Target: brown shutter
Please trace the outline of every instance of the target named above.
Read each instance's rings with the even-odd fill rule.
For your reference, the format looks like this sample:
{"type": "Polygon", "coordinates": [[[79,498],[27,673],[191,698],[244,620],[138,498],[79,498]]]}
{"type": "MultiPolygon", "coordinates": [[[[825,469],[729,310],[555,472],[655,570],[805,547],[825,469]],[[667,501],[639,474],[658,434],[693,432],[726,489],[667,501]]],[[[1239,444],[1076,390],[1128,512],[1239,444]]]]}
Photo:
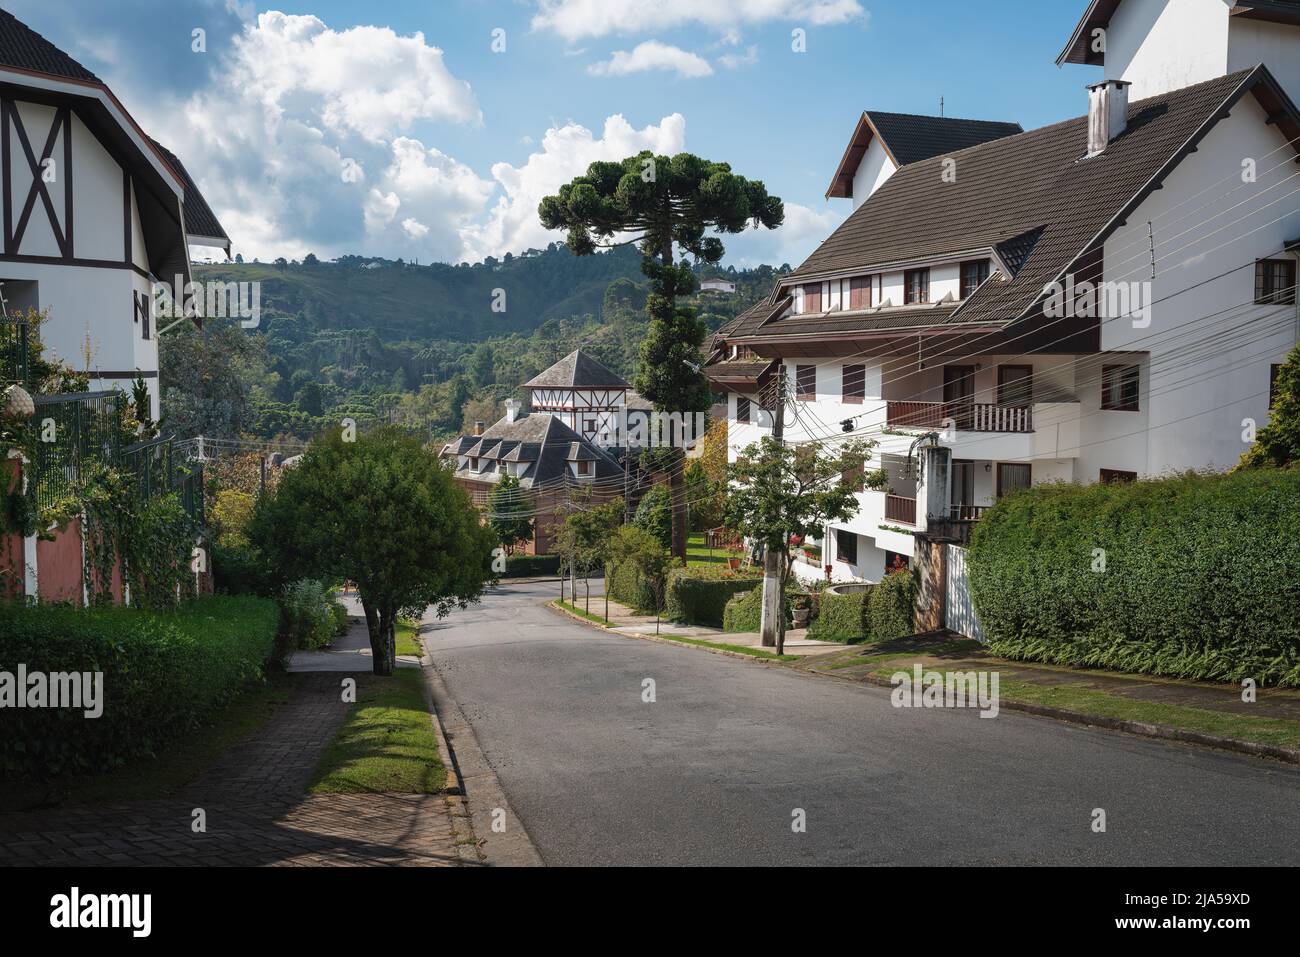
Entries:
{"type": "Polygon", "coordinates": [[[865,309],[871,307],[871,277],[859,277],[851,279],[850,302],[849,309],[865,309]]]}
{"type": "Polygon", "coordinates": [[[822,311],[821,302],[821,283],[805,285],[805,313],[819,313],[822,311]]]}

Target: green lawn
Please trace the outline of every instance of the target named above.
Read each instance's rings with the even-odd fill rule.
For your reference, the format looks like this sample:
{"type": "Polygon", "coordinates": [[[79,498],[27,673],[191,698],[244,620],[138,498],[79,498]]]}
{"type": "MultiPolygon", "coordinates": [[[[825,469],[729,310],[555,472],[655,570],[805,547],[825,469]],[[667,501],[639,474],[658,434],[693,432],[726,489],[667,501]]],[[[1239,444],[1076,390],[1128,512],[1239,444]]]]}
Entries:
{"type": "Polygon", "coordinates": [[[696,532],[688,535],[687,561],[688,565],[726,564],[728,559],[734,557],[745,557],[743,552],[730,552],[718,548],[710,549],[705,543],[705,532],[696,532]]]}
{"type": "Polygon", "coordinates": [[[764,649],[716,642],[668,634],[662,634],[655,637],[681,643],[698,646],[717,648],[757,658],[787,662],[800,660],[798,656],[788,655],[778,655],[774,652],[764,649]]]}
{"type": "MultiPolygon", "coordinates": [[[[598,614],[586,612],[583,607],[575,605],[567,601],[562,601],[556,600],[552,604],[580,617],[584,619],[603,626],[611,624],[609,620],[598,614]]],[[[598,600],[596,607],[603,610],[604,606],[604,600],[601,596],[598,600]]]]}
{"type": "Polygon", "coordinates": [[[399,619],[394,627],[395,634],[396,654],[417,657],[423,657],[423,650],[417,636],[419,624],[405,619],[399,619]]]}
{"type": "Polygon", "coordinates": [[[136,761],[106,774],[56,777],[45,786],[29,782],[7,782],[0,784],[0,810],[18,810],[51,803],[92,804],[164,798],[198,778],[227,750],[253,734],[289,699],[295,676],[273,671],[265,683],[244,693],[222,709],[199,731],[173,738],[159,756],[151,760],[136,761]]]}
{"type": "Polygon", "coordinates": [[[310,790],[315,793],[342,792],[436,793],[445,786],[446,770],[440,757],[430,715],[423,698],[423,671],[413,668],[398,668],[390,678],[360,673],[357,677],[357,702],[352,705],[336,736],[319,761],[310,790]]]}

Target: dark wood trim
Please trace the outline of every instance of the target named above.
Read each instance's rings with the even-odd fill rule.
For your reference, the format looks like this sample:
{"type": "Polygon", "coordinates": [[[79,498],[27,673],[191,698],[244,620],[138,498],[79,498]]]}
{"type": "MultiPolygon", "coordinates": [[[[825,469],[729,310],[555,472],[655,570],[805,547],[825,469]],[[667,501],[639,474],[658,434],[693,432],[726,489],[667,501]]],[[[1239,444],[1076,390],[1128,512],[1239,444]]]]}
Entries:
{"type": "Polygon", "coordinates": [[[1106,411],[1141,412],[1141,365],[1136,363],[1112,363],[1103,365],[1101,371],[1101,383],[1100,410],[1106,411]],[[1107,375],[1113,370],[1130,370],[1135,370],[1137,374],[1137,396],[1134,405],[1130,407],[1123,404],[1122,399],[1122,391],[1123,381],[1122,377],[1115,385],[1121,394],[1117,396],[1112,394],[1108,402],[1107,375]]]}
{"type": "Polygon", "coordinates": [[[133,264],[133,241],[132,202],[132,182],[129,170],[123,167],[123,216],[124,262],[128,264],[133,264]]]}
{"type": "Polygon", "coordinates": [[[86,259],[73,257],[41,256],[22,254],[0,254],[0,262],[14,262],[41,265],[57,265],[124,270],[130,270],[153,283],[154,278],[150,273],[133,264],[115,260],[86,259]]]}
{"type": "Polygon", "coordinates": [[[146,379],[153,379],[158,378],[158,372],[146,370],[126,371],[95,371],[85,373],[90,379],[111,380],[133,380],[138,377],[146,379]]]}
{"type": "Polygon", "coordinates": [[[999,364],[997,375],[995,393],[995,403],[1000,406],[1007,405],[1002,400],[1002,389],[1009,383],[1004,382],[1004,374],[1014,370],[1026,372],[1029,381],[1030,395],[1028,405],[1033,405],[1033,383],[1034,375],[1033,366],[1029,364],[999,364]]]}
{"type": "Polygon", "coordinates": [[[70,257],[75,255],[74,222],[73,160],[72,143],[72,111],[65,107],[62,111],[63,120],[64,188],[65,211],[64,220],[64,230],[66,238],[66,254],[70,257]]]}
{"type": "Polygon", "coordinates": [[[9,114],[12,106],[9,98],[2,98],[0,102],[0,164],[3,168],[0,173],[3,177],[3,194],[4,240],[3,249],[6,254],[13,252],[12,233],[11,168],[9,129],[9,114]]]}
{"type": "Polygon", "coordinates": [[[37,198],[41,199],[57,244],[63,257],[70,259],[72,255],[63,226],[57,216],[43,175],[43,162],[51,157],[56,139],[68,113],[67,107],[57,108],[39,159],[34,154],[20,114],[16,109],[12,111],[13,128],[17,134],[32,175],[32,181],[25,204],[16,227],[12,241],[14,249],[20,247],[37,198]]]}

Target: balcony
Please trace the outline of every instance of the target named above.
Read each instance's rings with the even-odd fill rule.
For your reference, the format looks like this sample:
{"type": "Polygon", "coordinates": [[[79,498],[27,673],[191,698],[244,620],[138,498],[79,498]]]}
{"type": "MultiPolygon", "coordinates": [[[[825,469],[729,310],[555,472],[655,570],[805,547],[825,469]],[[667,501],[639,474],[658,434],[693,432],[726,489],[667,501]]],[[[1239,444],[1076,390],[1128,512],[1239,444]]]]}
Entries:
{"type": "Polygon", "coordinates": [[[908,498],[888,493],[885,498],[885,507],[884,516],[886,521],[913,526],[916,526],[917,504],[916,498],[908,498]]]}
{"type": "Polygon", "coordinates": [[[928,429],[943,430],[952,422],[958,431],[985,433],[1030,433],[1034,432],[1032,406],[1002,406],[990,403],[887,401],[887,426],[897,428],[928,429]]]}
{"type": "Polygon", "coordinates": [[[955,522],[974,522],[979,520],[992,506],[953,505],[950,508],[949,520],[955,522]]]}

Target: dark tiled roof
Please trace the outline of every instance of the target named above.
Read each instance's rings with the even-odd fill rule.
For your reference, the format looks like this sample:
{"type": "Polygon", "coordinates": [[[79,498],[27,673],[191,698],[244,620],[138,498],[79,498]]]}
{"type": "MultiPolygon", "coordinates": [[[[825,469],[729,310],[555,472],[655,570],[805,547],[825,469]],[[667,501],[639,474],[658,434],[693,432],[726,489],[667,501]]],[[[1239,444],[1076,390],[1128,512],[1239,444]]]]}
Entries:
{"type": "Polygon", "coordinates": [[[151,141],[163,155],[183,181],[185,191],[184,212],[186,234],[194,236],[223,239],[229,242],[229,238],[192,178],[178,157],[155,140],[151,141]]]}
{"type": "Polygon", "coordinates": [[[956,182],[945,182],[940,157],[903,167],[877,190],[785,282],[902,261],[945,256],[985,247],[1008,251],[1008,259],[1020,261],[1009,281],[988,282],[949,317],[951,321],[1000,322],[1016,318],[1036,300],[1042,289],[1080,255],[1112,220],[1168,165],[1172,167],[1194,135],[1251,79],[1252,85],[1268,73],[1247,71],[1130,104],[1128,129],[1100,156],[1086,160],[1087,116],[976,146],[950,156],[957,162],[956,182]]]}
{"type": "Polygon", "coordinates": [[[747,334],[752,337],[772,337],[799,336],[881,330],[923,328],[947,323],[952,318],[956,304],[937,304],[918,307],[889,307],[881,309],[845,311],[789,316],[755,329],[747,334]]]}
{"type": "Polygon", "coordinates": [[[902,166],[964,149],[987,142],[1024,132],[1019,123],[950,118],[886,112],[871,110],[866,113],[886,145],[889,151],[902,166]]]}
{"type": "Polygon", "coordinates": [[[18,20],[7,11],[0,10],[0,65],[66,78],[97,83],[101,83],[98,77],[43,37],[18,20]]]}
{"type": "Polygon", "coordinates": [[[544,413],[529,413],[518,415],[513,423],[504,418],[486,430],[482,436],[461,436],[444,446],[443,454],[481,458],[482,472],[457,469],[457,477],[492,482],[499,481],[501,473],[492,463],[498,461],[535,463],[520,481],[521,487],[534,488],[578,481],[569,473],[568,461],[590,461],[595,463],[594,474],[596,480],[616,478],[624,473],[614,456],[584,439],[557,417],[544,413]]]}
{"type": "Polygon", "coordinates": [[[524,385],[525,388],[590,387],[628,388],[629,384],[615,373],[584,352],[579,348],[565,357],[524,385]]]}

